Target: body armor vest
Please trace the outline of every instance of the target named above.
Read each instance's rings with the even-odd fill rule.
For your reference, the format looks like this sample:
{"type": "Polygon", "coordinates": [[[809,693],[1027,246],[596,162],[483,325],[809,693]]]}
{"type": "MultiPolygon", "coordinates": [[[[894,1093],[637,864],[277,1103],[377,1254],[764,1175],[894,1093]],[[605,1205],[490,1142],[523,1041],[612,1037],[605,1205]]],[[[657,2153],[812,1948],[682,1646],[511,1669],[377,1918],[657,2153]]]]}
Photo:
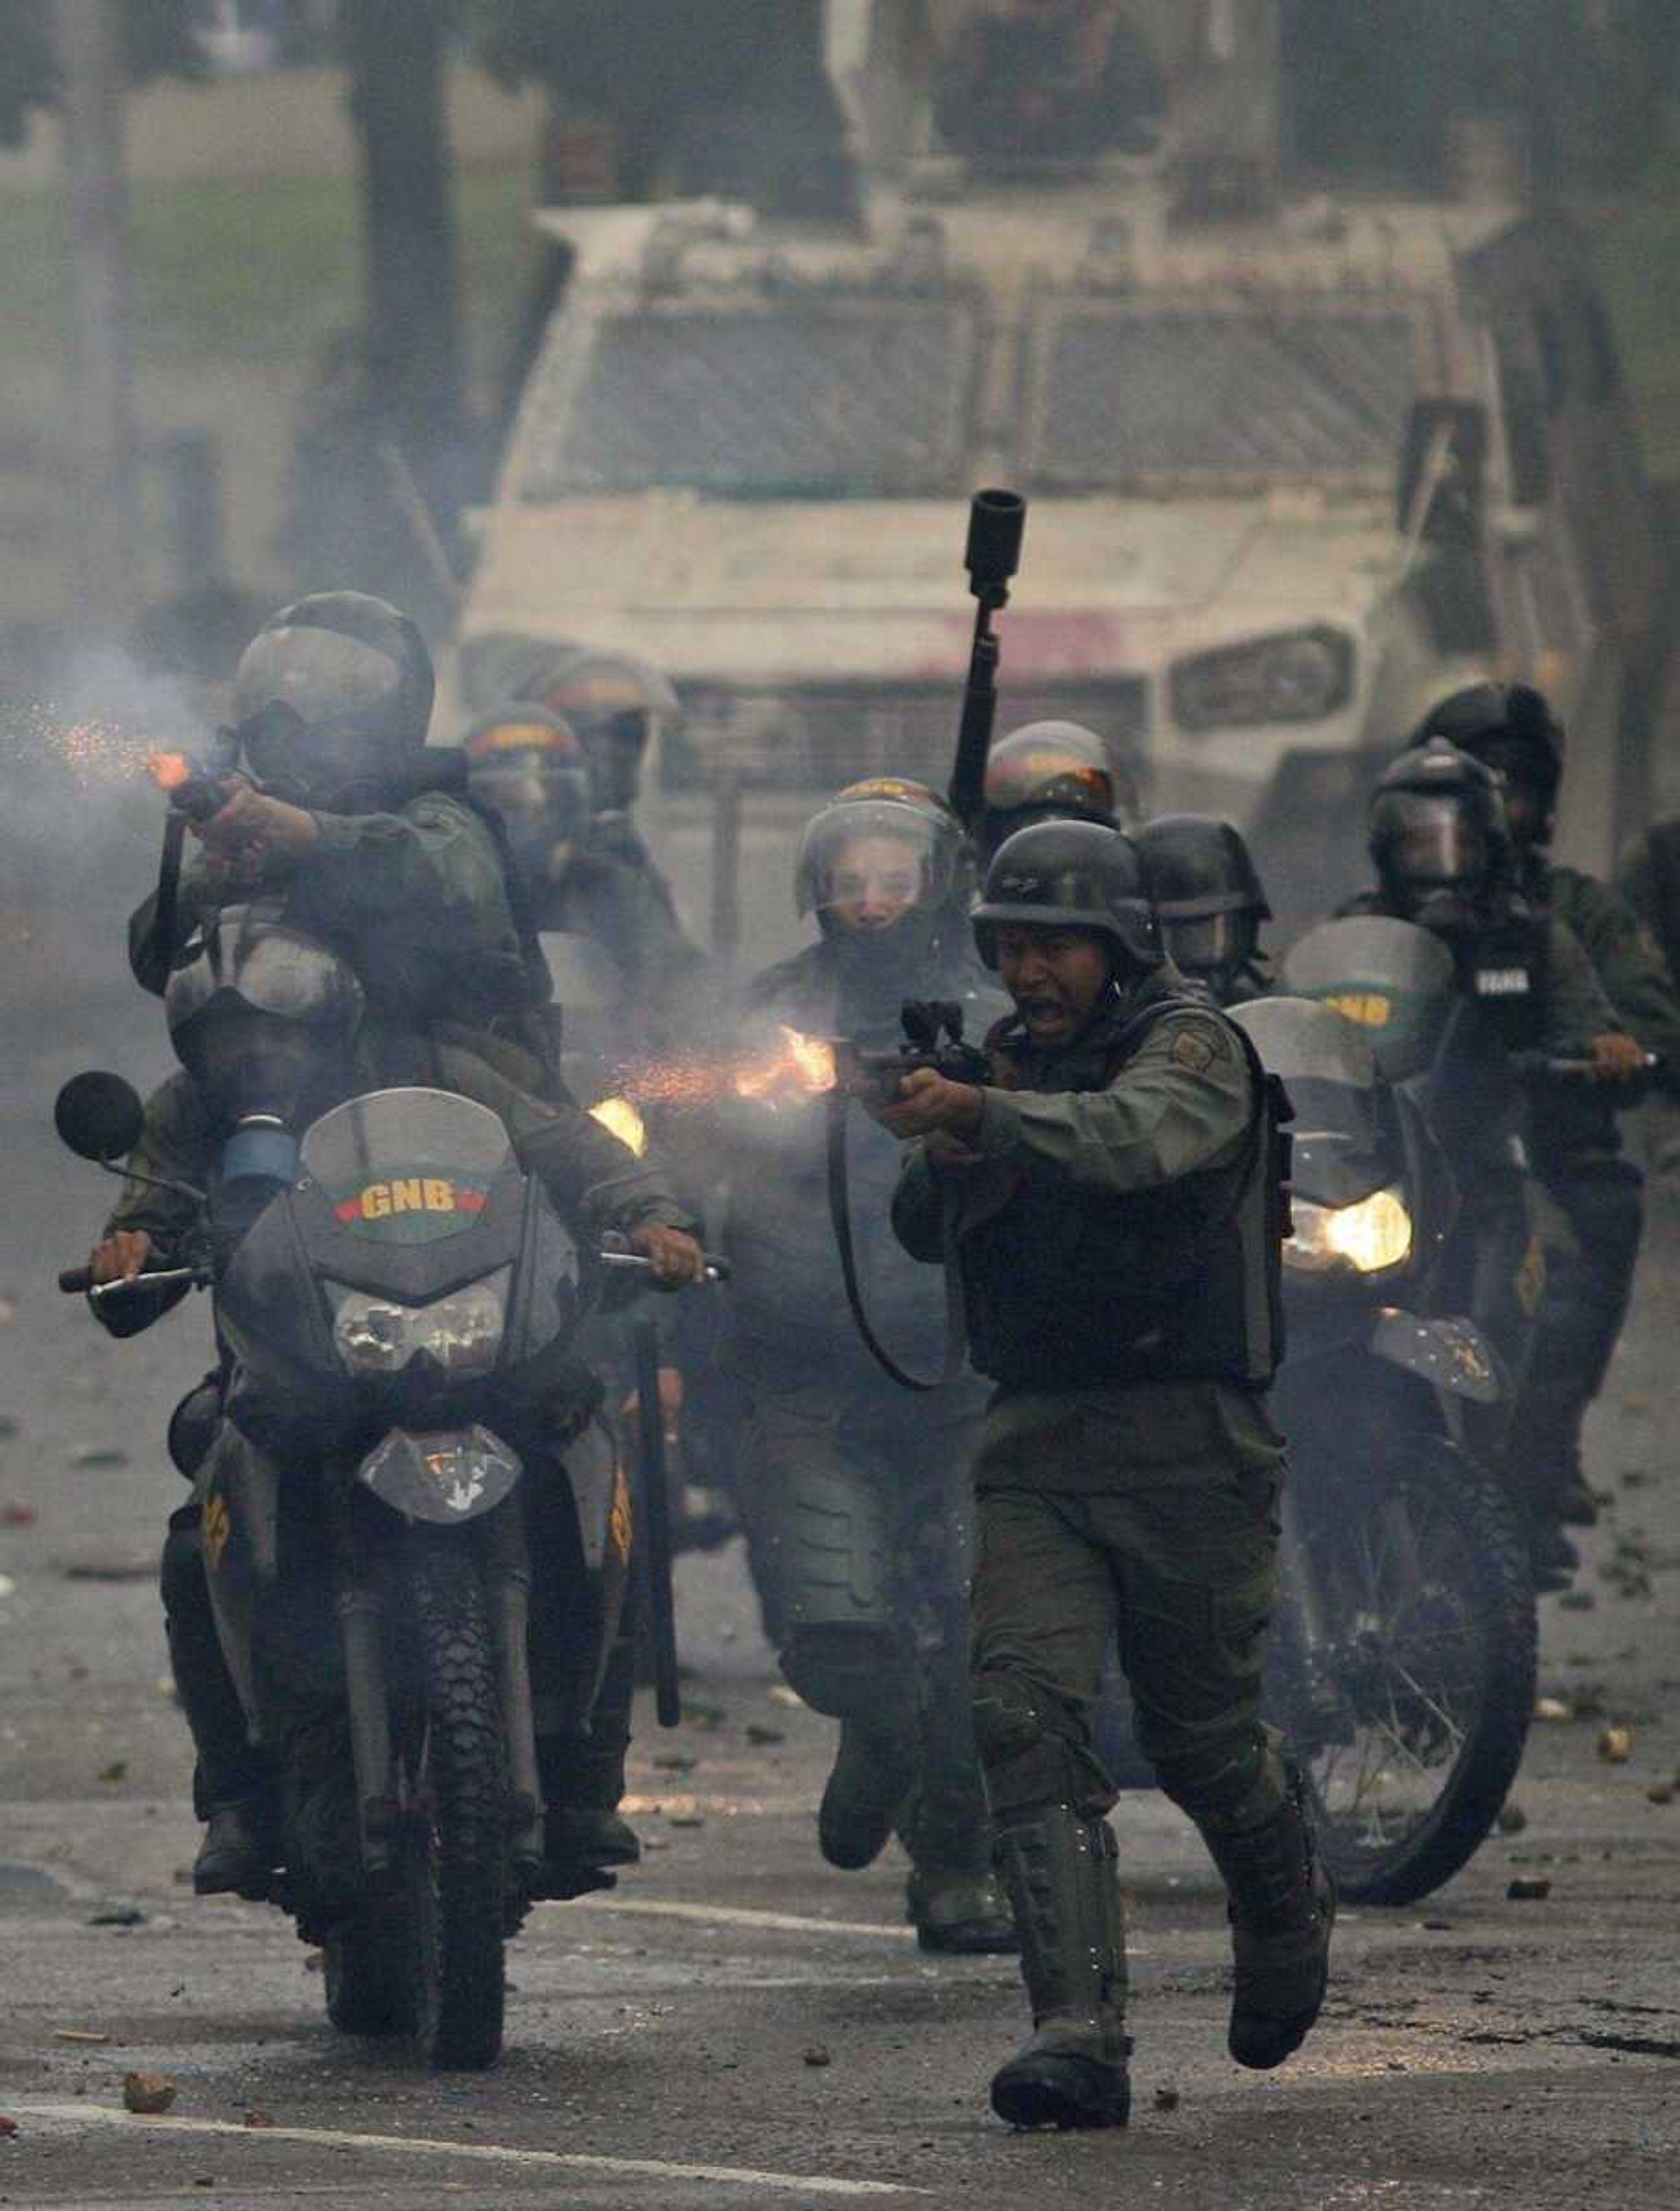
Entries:
{"type": "MultiPolygon", "coordinates": [[[[1196,1378],[1260,1389],[1271,1383],[1283,1354],[1281,1245],[1287,1233],[1289,1103],[1279,1082],[1265,1073],[1251,1040],[1233,1024],[1226,1029],[1249,1065],[1256,1102],[1246,1140],[1234,1159],[1152,1189],[1115,1195],[1024,1177],[1006,1204],[961,1236],[959,1252],[967,1297],[972,1363],[1008,1391],[1196,1378]]],[[[1140,1048],[1157,1021],[1191,1002],[1165,998],[1057,1063],[1050,1088],[1094,1093],[1108,1087],[1140,1048]]]]}

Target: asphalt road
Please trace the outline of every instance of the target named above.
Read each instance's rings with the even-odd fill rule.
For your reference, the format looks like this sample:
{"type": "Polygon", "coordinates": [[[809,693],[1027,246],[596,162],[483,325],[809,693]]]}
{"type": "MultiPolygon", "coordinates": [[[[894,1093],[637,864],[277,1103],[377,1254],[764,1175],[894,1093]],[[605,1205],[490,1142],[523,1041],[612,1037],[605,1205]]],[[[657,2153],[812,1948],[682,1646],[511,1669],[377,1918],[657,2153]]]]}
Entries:
{"type": "Polygon", "coordinates": [[[807,2205],[854,2200],[1008,2208],[1113,2202],[1243,2207],[1645,2206],[1673,2198],[1680,2128],[1680,1801],[1653,1802],[1680,1768],[1680,1506],[1672,1475],[1680,1204],[1661,1201],[1635,1324],[1592,1433],[1592,1473],[1610,1499],[1574,1608],[1545,1604],[1544,1688],[1570,1717],[1537,1723],[1518,1794],[1528,1820],[1424,1906],[1345,1915],[1327,2015],[1300,2059],[1272,2076],[1243,2075],[1224,2056],[1226,1940],[1217,1885],[1190,1829],[1157,1798],[1127,1796],[1115,1814],[1132,1913],[1138,2114],[1123,2137],[1011,2137],[988,2116],[984,2083],[1024,2023],[1011,1962],[924,1960],[902,1923],[902,1862],[848,1877],[821,1864],[812,1818],[830,1744],[826,1723],[781,1699],[737,1555],[685,1561],[680,1596],[690,1717],[666,1735],[644,1715],[635,1748],[633,1814],[649,1854],[613,1898],[540,1908],[511,1956],[507,2057],[493,2076],[436,2079],[326,2026],[319,1975],[277,1913],[231,1901],[195,1902],[181,1879],[195,1846],[184,1730],[170,1700],[153,1569],[163,1517],[180,1492],[158,1445],[167,1409],[207,1357],[202,1305],[137,1343],[112,1344],[51,1286],[53,1269],[84,1251],[105,1198],[96,1174],[55,1150],[45,1118],[57,1080],[92,1059],[155,1074],[154,1016],[107,970],[71,987],[39,947],[23,958],[0,1075],[6,1141],[0,1313],[0,2109],[18,2131],[0,2144],[0,2203],[355,2207],[807,2205]],[[178,2088],[166,2119],[124,2114],[123,2074],[164,2071],[178,2088]],[[1607,1764],[1597,1747],[1608,1722],[1632,1729],[1630,1760],[1607,1764]],[[1508,1900],[1514,1874],[1550,1876],[1545,1901],[1508,1900]]]}

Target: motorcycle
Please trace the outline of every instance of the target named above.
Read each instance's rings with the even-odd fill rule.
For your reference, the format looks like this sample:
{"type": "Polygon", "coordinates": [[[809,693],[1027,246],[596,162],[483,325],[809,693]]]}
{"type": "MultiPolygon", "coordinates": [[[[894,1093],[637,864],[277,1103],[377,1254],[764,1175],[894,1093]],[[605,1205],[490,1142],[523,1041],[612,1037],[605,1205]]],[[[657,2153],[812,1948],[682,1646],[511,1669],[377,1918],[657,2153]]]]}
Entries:
{"type": "MultiPolygon", "coordinates": [[[[327,2010],[335,2026],[357,2034],[410,2036],[432,2066],[476,2069],[495,2063],[504,2034],[505,1944],[541,1895],[572,1893],[546,1867],[540,1740],[586,1727],[620,1613],[632,1555],[632,1504],[575,1342],[610,1277],[646,1269],[632,1252],[582,1249],[536,1181],[522,1172],[499,1118],[465,1097],[408,1087],[362,1094],[322,1114],[297,1141],[274,1116],[247,1115],[224,1147],[211,1196],[176,1184],[199,1206],[200,1227],[170,1266],[94,1288],[87,1268],[66,1270],[59,1287],[105,1300],[210,1288],[227,1384],[220,1422],[196,1478],[216,1628],[255,1742],[266,1750],[275,1784],[278,1846],[266,1893],[324,1953],[327,2010]]],[[[86,1074],[60,1093],[56,1121],[69,1148],[108,1169],[134,1148],[144,1118],[138,1096],[119,1076],[86,1074]]],[[[651,1530],[663,1500],[644,1498],[651,1530]]]]}
{"type": "Polygon", "coordinates": [[[1425,1896],[1462,1869],[1492,1826],[1519,1768],[1532,1712],[1536,1676],[1536,1601],[1526,1542],[1495,1471],[1531,1340],[1544,1277],[1522,1145],[1520,1072],[1458,980],[1451,954],[1429,933],[1393,919],[1363,917],[1326,924],[1300,942],[1283,966],[1280,995],[1234,1011],[1295,1104],[1292,1231],[1282,1253],[1289,1347],[1272,1402],[1291,1455],[1282,1510],[1284,1593],[1273,1638],[1267,1701],[1305,1762],[1326,1859],[1348,1900],[1400,1905],[1425,1896]]]}

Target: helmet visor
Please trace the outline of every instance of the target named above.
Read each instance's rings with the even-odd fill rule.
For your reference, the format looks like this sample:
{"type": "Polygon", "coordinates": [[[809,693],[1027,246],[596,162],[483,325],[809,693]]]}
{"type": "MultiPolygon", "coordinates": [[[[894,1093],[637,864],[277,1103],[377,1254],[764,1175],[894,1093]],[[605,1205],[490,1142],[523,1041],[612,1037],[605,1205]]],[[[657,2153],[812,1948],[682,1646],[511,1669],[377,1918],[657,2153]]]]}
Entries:
{"type": "Polygon", "coordinates": [[[1402,791],[1385,797],[1375,829],[1384,869],[1397,881],[1416,885],[1473,886],[1486,874],[1489,854],[1485,836],[1460,802],[1448,796],[1402,791]]]}
{"type": "Polygon", "coordinates": [[[1180,968],[1192,973],[1235,971],[1254,957],[1256,938],[1255,917],[1248,911],[1234,911],[1175,920],[1164,911],[1157,915],[1163,942],[1168,954],[1180,968]]]}
{"type": "Polygon", "coordinates": [[[235,716],[249,764],[258,777],[291,766],[284,750],[301,730],[312,735],[382,741],[402,733],[395,726],[408,690],[403,671],[390,656],[352,637],[323,629],[286,628],[262,633],[251,643],[241,663],[236,684],[235,716]]]}
{"type": "Polygon", "coordinates": [[[901,803],[848,802],[825,809],[807,827],[799,863],[800,911],[815,912],[842,927],[861,930],[886,928],[912,911],[928,912],[945,903],[952,890],[958,840],[955,826],[925,819],[901,803]]]}
{"type": "Polygon", "coordinates": [[[581,760],[559,761],[529,754],[505,756],[491,766],[473,766],[469,777],[470,793],[499,815],[517,850],[545,841],[551,845],[579,840],[591,815],[591,786],[587,767],[581,760]]]}

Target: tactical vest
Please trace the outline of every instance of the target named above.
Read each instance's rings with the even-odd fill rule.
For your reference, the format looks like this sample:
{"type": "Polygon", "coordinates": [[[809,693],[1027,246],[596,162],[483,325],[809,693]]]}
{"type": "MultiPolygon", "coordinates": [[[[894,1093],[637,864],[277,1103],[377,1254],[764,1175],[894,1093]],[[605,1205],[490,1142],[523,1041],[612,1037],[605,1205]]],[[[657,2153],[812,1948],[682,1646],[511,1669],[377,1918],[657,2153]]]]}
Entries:
{"type": "Polygon", "coordinates": [[[1463,993],[1484,1010],[1508,1051],[1527,1051],[1543,1049],[1547,1038],[1550,984],[1549,925],[1545,912],[1525,901],[1516,902],[1473,934],[1452,943],[1463,993]]]}
{"type": "MultiPolygon", "coordinates": [[[[1235,1159],[1153,1189],[1108,1196],[1069,1183],[1024,1177],[1003,1208],[963,1234],[959,1245],[974,1366],[1010,1391],[1200,1378],[1260,1389],[1272,1381],[1284,1352],[1280,1247],[1288,1233],[1289,1102],[1280,1082],[1265,1072],[1251,1039],[1233,1024],[1223,1024],[1248,1063],[1256,1103],[1247,1138],[1235,1159]]],[[[1177,996],[1156,1003],[1106,1040],[1085,1067],[1071,1067],[1056,1087],[1090,1093],[1106,1089],[1136,1054],[1157,1021],[1191,1003],[1177,996]]]]}

